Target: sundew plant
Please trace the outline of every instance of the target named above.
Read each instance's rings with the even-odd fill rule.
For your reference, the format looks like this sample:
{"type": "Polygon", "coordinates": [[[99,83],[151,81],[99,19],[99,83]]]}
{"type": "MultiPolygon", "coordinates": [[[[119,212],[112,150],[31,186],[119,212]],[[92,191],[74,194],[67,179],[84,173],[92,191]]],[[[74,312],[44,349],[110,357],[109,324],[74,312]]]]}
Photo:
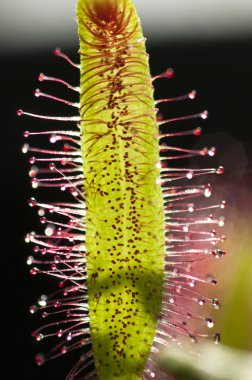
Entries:
{"type": "Polygon", "coordinates": [[[41,296],[29,312],[42,314],[43,325],[32,334],[37,341],[48,339],[52,342],[50,351],[35,355],[38,365],[76,349],[76,363],[66,379],[134,380],[139,379],[160,379],[156,369],[156,357],[162,348],[182,346],[208,335],[218,344],[221,335],[214,332],[209,334],[205,331],[215,325],[208,313],[207,305],[219,309],[219,299],[207,297],[207,286],[215,285],[216,279],[194,271],[194,264],[203,260],[205,268],[210,257],[220,258],[225,252],[218,248],[218,243],[224,238],[217,233],[224,220],[218,213],[225,203],[210,204],[211,184],[195,180],[203,175],[222,174],[223,168],[182,167],[180,161],[195,156],[214,156],[214,148],[191,149],[170,145],[170,141],[183,136],[200,136],[201,127],[187,128],[187,123],[207,119],[207,111],[167,119],[158,113],[158,104],[189,101],[195,98],[197,92],[193,91],[179,97],[153,100],[153,82],[172,79],[173,73],[171,69],[159,75],[151,76],[140,23],[131,0],[78,0],[77,7],[80,63],[76,64],[58,48],[54,53],[80,72],[78,85],[74,86],[60,78],[39,74],[39,82],[48,81],[76,92],[76,103],[36,90],[34,95],[64,103],[75,110],[72,116],[45,116],[19,110],[18,114],[45,119],[48,125],[56,124],[43,131],[24,131],[24,137],[31,139],[39,135],[41,142],[48,138],[53,147],[36,148],[26,143],[21,150],[29,155],[31,184],[33,188],[57,188],[69,194],[67,200],[60,195],[49,204],[31,197],[29,205],[38,209],[44,233],[28,233],[24,240],[33,243],[34,255],[27,257],[31,275],[46,274],[59,279],[59,287],[53,294],[41,296]]]}

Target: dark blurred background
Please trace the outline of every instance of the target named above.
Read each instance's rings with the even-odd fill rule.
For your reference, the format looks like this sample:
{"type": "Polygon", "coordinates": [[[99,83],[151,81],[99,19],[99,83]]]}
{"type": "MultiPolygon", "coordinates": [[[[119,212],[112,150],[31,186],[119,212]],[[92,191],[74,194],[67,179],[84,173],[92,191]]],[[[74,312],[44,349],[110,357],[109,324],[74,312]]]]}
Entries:
{"type": "MultiPolygon", "coordinates": [[[[191,11],[181,5],[176,14],[175,2],[171,2],[171,7],[156,0],[156,6],[135,2],[140,11],[148,41],[147,46],[150,55],[151,71],[154,76],[171,66],[175,71],[175,78],[157,84],[157,96],[163,97],[183,94],[195,88],[199,95],[193,106],[183,102],[167,108],[167,115],[182,114],[208,109],[210,117],[202,126],[205,134],[197,144],[217,146],[217,154],[210,166],[224,164],[226,171],[216,188],[229,202],[225,232],[229,237],[226,245],[229,255],[221,261],[216,271],[220,284],[217,290],[222,299],[222,309],[218,314],[218,328],[222,331],[223,343],[247,350],[252,350],[251,319],[252,315],[251,292],[251,267],[252,243],[251,239],[252,183],[251,175],[252,163],[252,92],[252,5],[245,1],[216,3],[207,1],[205,11],[199,1],[194,0],[191,4],[191,11]]],[[[35,353],[41,350],[41,346],[30,337],[30,332],[41,323],[28,313],[29,307],[53,280],[29,276],[26,259],[32,252],[32,248],[24,243],[23,237],[27,231],[36,230],[39,225],[37,213],[28,207],[27,200],[34,193],[29,185],[27,157],[22,155],[20,148],[25,141],[22,134],[27,129],[36,131],[36,121],[25,118],[17,118],[16,113],[17,108],[48,114],[57,114],[61,108],[54,104],[48,112],[45,102],[33,98],[33,92],[37,87],[44,88],[36,79],[40,72],[65,78],[78,85],[78,74],[64,62],[53,56],[52,51],[58,45],[74,59],[78,61],[76,27],[73,19],[75,2],[63,3],[61,10],[57,1],[53,5],[27,1],[17,1],[16,8],[6,1],[2,1],[0,53],[1,113],[2,190],[2,247],[1,254],[4,261],[1,265],[3,282],[2,293],[8,300],[2,302],[2,330],[8,333],[6,348],[7,358],[14,364],[8,365],[9,379],[16,378],[31,380],[63,379],[74,361],[66,357],[50,363],[42,368],[37,367],[33,359],[35,353]]],[[[45,125],[38,121],[38,127],[45,125]]],[[[53,124],[46,123],[51,128],[53,124]]]]}

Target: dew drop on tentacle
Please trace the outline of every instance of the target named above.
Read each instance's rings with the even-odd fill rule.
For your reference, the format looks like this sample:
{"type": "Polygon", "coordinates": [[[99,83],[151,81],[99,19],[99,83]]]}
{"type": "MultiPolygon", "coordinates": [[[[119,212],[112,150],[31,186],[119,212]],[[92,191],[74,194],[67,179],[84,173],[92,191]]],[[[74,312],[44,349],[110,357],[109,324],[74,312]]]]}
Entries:
{"type": "Polygon", "coordinates": [[[213,298],[211,302],[214,308],[214,309],[218,310],[220,307],[220,303],[218,299],[217,298],[213,298]]]}
{"type": "Polygon", "coordinates": [[[42,307],[45,307],[47,305],[47,301],[48,297],[47,295],[41,295],[39,299],[38,300],[38,305],[42,307]]]}
{"type": "Polygon", "coordinates": [[[206,324],[208,328],[212,328],[214,325],[214,323],[212,319],[208,317],[205,319],[206,323],[206,324]]]}
{"type": "Polygon", "coordinates": [[[35,314],[37,312],[37,308],[34,304],[34,306],[32,306],[29,308],[29,312],[32,314],[35,314]]]}
{"type": "Polygon", "coordinates": [[[198,299],[198,304],[201,305],[201,306],[205,304],[205,299],[201,297],[201,298],[198,299]]]}
{"type": "Polygon", "coordinates": [[[39,169],[37,166],[33,165],[34,166],[31,166],[29,173],[29,177],[32,178],[36,177],[38,175],[39,169]]]}
{"type": "Polygon", "coordinates": [[[217,332],[214,336],[214,342],[215,344],[219,344],[221,340],[221,335],[218,333],[217,332]]]}
{"type": "Polygon", "coordinates": [[[20,109],[18,110],[17,111],[17,115],[19,116],[23,115],[23,111],[24,110],[20,109]]]}
{"type": "Polygon", "coordinates": [[[32,256],[30,256],[28,257],[26,262],[28,266],[32,265],[34,261],[34,257],[32,256]]]}
{"type": "Polygon", "coordinates": [[[30,270],[30,274],[34,276],[39,273],[39,269],[36,267],[35,267],[30,270]]]}
{"type": "MultiPolygon", "coordinates": [[[[33,165],[36,161],[36,158],[34,157],[30,157],[29,159],[29,163],[33,165]]],[[[22,152],[25,153],[27,152],[22,152]]]]}
{"type": "Polygon", "coordinates": [[[38,354],[35,356],[35,360],[38,366],[40,366],[44,364],[45,363],[45,359],[43,354],[38,354]]]}
{"type": "Polygon", "coordinates": [[[53,235],[55,230],[55,229],[54,225],[50,224],[48,224],[45,229],[45,235],[49,237],[53,235]]]}
{"type": "Polygon", "coordinates": [[[37,206],[37,202],[35,198],[33,197],[29,199],[28,202],[28,203],[30,207],[34,207],[37,206]]]}
{"type": "Polygon", "coordinates": [[[23,145],[22,148],[22,153],[26,154],[29,150],[30,147],[29,144],[27,144],[27,143],[23,145]]]}

